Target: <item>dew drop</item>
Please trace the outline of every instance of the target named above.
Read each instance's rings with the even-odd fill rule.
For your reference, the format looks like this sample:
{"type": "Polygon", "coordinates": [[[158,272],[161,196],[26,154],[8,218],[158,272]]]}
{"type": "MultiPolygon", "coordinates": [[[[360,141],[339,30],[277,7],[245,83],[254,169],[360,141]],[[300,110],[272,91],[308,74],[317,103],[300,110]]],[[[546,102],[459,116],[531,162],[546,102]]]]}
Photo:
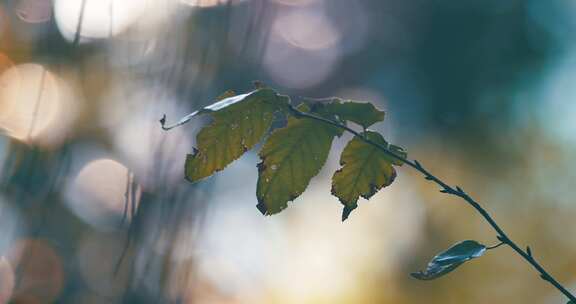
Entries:
{"type": "Polygon", "coordinates": [[[236,129],[238,126],[238,124],[232,124],[231,127],[232,130],[236,129]]]}
{"type": "Polygon", "coordinates": [[[277,171],[278,166],[274,164],[272,165],[271,166],[271,170],[275,171],[276,169],[277,171]]]}

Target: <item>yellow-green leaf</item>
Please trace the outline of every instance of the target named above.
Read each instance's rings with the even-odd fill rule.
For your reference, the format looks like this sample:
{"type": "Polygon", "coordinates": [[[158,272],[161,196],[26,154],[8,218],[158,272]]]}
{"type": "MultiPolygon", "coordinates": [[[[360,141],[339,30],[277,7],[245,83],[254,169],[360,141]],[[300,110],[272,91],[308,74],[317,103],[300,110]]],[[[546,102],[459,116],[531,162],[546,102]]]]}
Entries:
{"type": "Polygon", "coordinates": [[[201,114],[218,112],[219,111],[233,111],[239,107],[243,107],[247,103],[253,102],[256,99],[262,100],[266,103],[271,103],[281,107],[283,107],[288,104],[288,97],[276,94],[273,90],[266,88],[262,88],[245,94],[235,95],[235,92],[231,90],[225,92],[216,98],[216,102],[201,109],[193,112],[185,116],[175,123],[168,126],[166,126],[166,118],[164,115],[160,121],[160,122],[164,130],[169,130],[182,125],[190,121],[192,118],[201,114]]]}
{"type": "Polygon", "coordinates": [[[336,115],[342,120],[351,121],[366,128],[377,122],[383,121],[385,113],[379,110],[371,103],[366,102],[342,101],[339,99],[338,99],[325,105],[323,111],[336,115]]]}
{"type": "Polygon", "coordinates": [[[185,167],[186,178],[192,182],[197,181],[225,168],[229,164],[255,145],[269,129],[273,118],[273,113],[281,107],[283,103],[287,103],[287,98],[279,95],[269,89],[260,89],[249,93],[225,98],[220,101],[201,110],[197,113],[210,113],[214,120],[202,129],[197,136],[197,147],[192,154],[187,155],[185,167]]]}
{"type": "MultiPolygon", "coordinates": [[[[287,207],[287,202],[295,199],[304,192],[310,181],[320,171],[328,156],[334,137],[341,134],[340,130],[320,122],[306,118],[289,117],[287,126],[272,133],[259,153],[261,161],[258,165],[259,173],[257,188],[258,209],[265,215],[275,214],[287,207]]],[[[306,111],[305,107],[299,108],[306,111]]]]}
{"type": "MultiPolygon", "coordinates": [[[[359,137],[354,137],[346,146],[341,155],[340,164],[343,167],[335,173],[332,179],[332,194],[336,196],[344,206],[342,217],[343,221],[347,218],[351,211],[357,207],[357,202],[360,196],[367,199],[373,196],[378,190],[391,184],[397,175],[393,165],[402,165],[402,162],[392,157],[375,147],[363,141],[359,137]]],[[[399,147],[388,144],[380,134],[372,131],[366,131],[360,135],[387,148],[399,156],[406,158],[406,153],[399,147]]]]}

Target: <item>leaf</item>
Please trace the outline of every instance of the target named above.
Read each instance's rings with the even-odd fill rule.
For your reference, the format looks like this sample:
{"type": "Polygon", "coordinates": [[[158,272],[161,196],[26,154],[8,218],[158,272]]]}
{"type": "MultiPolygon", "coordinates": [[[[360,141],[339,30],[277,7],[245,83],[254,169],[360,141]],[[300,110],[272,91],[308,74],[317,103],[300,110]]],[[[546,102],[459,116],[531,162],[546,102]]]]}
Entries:
{"type": "Polygon", "coordinates": [[[452,246],[447,250],[435,256],[429,263],[426,270],[410,274],[415,278],[421,280],[432,280],[444,275],[452,271],[465,262],[483,255],[486,250],[486,246],[472,240],[466,240],[452,246]]]}
{"type": "Polygon", "coordinates": [[[235,95],[235,91],[228,90],[216,98],[217,102],[216,102],[201,109],[193,112],[180,119],[179,121],[169,126],[165,126],[166,119],[165,115],[160,121],[164,130],[169,130],[184,124],[191,120],[192,118],[201,114],[210,113],[232,108],[232,110],[236,107],[241,106],[246,103],[248,103],[256,99],[266,100],[269,103],[276,103],[282,101],[278,104],[287,103],[289,98],[276,94],[273,90],[266,88],[262,88],[245,94],[235,95]]]}
{"type": "MultiPolygon", "coordinates": [[[[327,159],[334,137],[342,134],[341,130],[314,120],[306,118],[289,117],[286,127],[274,131],[268,139],[259,153],[261,161],[258,165],[259,173],[257,188],[258,209],[265,215],[271,215],[279,212],[287,207],[287,202],[295,199],[304,192],[313,176],[318,174],[327,159]]],[[[302,106],[298,109],[304,112],[308,110],[306,106],[302,106]]]]}
{"type": "Polygon", "coordinates": [[[370,126],[377,122],[383,121],[384,119],[385,112],[379,110],[371,103],[366,102],[344,101],[336,99],[332,102],[324,105],[322,111],[336,115],[341,119],[353,122],[358,124],[365,128],[370,126]]]}
{"type": "Polygon", "coordinates": [[[255,145],[270,128],[273,118],[273,113],[287,103],[287,98],[279,95],[269,89],[261,89],[249,93],[225,98],[214,104],[206,107],[196,113],[210,113],[214,120],[202,129],[197,136],[197,147],[193,154],[189,154],[186,159],[185,170],[186,177],[190,182],[195,182],[225,168],[229,164],[255,145]]]}
{"type": "MultiPolygon", "coordinates": [[[[360,196],[366,199],[370,198],[379,190],[391,184],[397,175],[393,165],[401,166],[402,162],[394,158],[375,147],[365,142],[358,137],[354,137],[346,146],[341,155],[340,162],[341,167],[334,175],[332,179],[332,194],[339,198],[340,202],[344,205],[342,220],[344,221],[357,206],[357,202],[360,196]]],[[[367,139],[377,143],[387,148],[401,157],[406,158],[406,153],[400,147],[389,145],[379,133],[371,131],[367,131],[361,134],[367,139]]]]}

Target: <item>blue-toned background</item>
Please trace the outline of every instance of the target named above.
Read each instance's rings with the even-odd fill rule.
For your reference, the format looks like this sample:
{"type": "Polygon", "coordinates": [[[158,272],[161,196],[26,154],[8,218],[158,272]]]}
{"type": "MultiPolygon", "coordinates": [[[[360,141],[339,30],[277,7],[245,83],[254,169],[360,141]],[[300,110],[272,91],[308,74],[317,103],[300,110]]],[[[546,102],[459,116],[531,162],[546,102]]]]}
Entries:
{"type": "Polygon", "coordinates": [[[327,164],[302,196],[277,216],[265,217],[256,209],[257,156],[253,150],[224,171],[195,185],[184,181],[183,161],[195,144],[195,133],[208,121],[202,118],[166,133],[157,121],[165,113],[170,122],[209,103],[228,88],[240,93],[251,90],[253,80],[259,80],[285,94],[318,97],[336,96],[373,102],[386,112],[386,120],[374,127],[445,181],[460,185],[484,205],[520,245],[530,245],[536,258],[570,289],[576,290],[576,201],[576,3],[568,0],[485,1],[403,0],[3,0],[0,11],[0,303],[110,303],[563,303],[567,302],[507,247],[500,247],[433,283],[413,280],[408,273],[424,268],[430,257],[461,239],[475,239],[487,244],[498,243],[489,226],[465,203],[440,193],[410,168],[401,167],[396,182],[359,206],[346,222],[340,222],[341,204],[330,193],[330,177],[337,168],[339,153],[350,136],[335,142],[327,164]]]}

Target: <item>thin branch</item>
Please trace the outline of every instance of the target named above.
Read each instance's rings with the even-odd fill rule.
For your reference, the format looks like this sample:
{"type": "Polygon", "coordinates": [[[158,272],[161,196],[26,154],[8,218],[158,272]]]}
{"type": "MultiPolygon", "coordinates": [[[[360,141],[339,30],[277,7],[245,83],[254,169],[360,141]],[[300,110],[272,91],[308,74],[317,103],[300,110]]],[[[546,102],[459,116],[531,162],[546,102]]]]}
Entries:
{"type": "Polygon", "coordinates": [[[576,297],[571,293],[553,277],[534,259],[530,250],[524,251],[512,240],[508,236],[485,209],[458,186],[452,187],[428,171],[416,160],[412,161],[395,154],[386,147],[376,142],[371,141],[356,131],[342,124],[310,113],[302,112],[294,107],[290,106],[290,110],[293,115],[298,118],[302,117],[315,120],[348,131],[361,140],[377,148],[386,154],[413,168],[422,174],[425,178],[437,184],[441,188],[440,192],[456,196],[462,199],[475,209],[488,223],[497,233],[497,238],[502,242],[491,248],[495,248],[503,244],[507,245],[511,248],[526,261],[539,273],[541,278],[551,284],[563,294],[572,302],[576,302],[576,297]]]}
{"type": "Polygon", "coordinates": [[[28,133],[26,138],[29,142],[32,139],[33,133],[37,122],[40,105],[42,98],[43,92],[45,88],[45,84],[47,73],[47,69],[43,67],[40,80],[39,87],[34,107],[33,114],[29,129],[27,133],[28,133]]]}
{"type": "MultiPolygon", "coordinates": [[[[498,239],[501,243],[486,249],[492,249],[500,246],[504,244],[510,247],[536,270],[542,279],[548,282],[568,298],[572,302],[576,302],[576,297],[571,293],[551,275],[533,258],[532,253],[528,246],[525,252],[512,240],[508,236],[487,211],[477,202],[472,198],[459,186],[451,186],[446,183],[423,167],[421,163],[416,160],[410,160],[398,155],[391,151],[386,146],[370,140],[344,124],[309,113],[300,111],[289,104],[288,108],[294,117],[312,119],[347,131],[366,143],[375,147],[391,157],[411,167],[422,174],[426,180],[431,181],[441,187],[440,192],[459,197],[475,209],[495,231],[498,239]]],[[[168,130],[186,123],[194,116],[199,113],[197,111],[186,116],[176,123],[165,127],[166,119],[165,114],[160,121],[163,129],[168,130]]]]}
{"type": "Polygon", "coordinates": [[[78,21],[76,27],[76,31],[74,36],[73,45],[76,46],[78,45],[80,41],[83,24],[84,16],[87,0],[82,0],[79,13],[78,21]]]}

